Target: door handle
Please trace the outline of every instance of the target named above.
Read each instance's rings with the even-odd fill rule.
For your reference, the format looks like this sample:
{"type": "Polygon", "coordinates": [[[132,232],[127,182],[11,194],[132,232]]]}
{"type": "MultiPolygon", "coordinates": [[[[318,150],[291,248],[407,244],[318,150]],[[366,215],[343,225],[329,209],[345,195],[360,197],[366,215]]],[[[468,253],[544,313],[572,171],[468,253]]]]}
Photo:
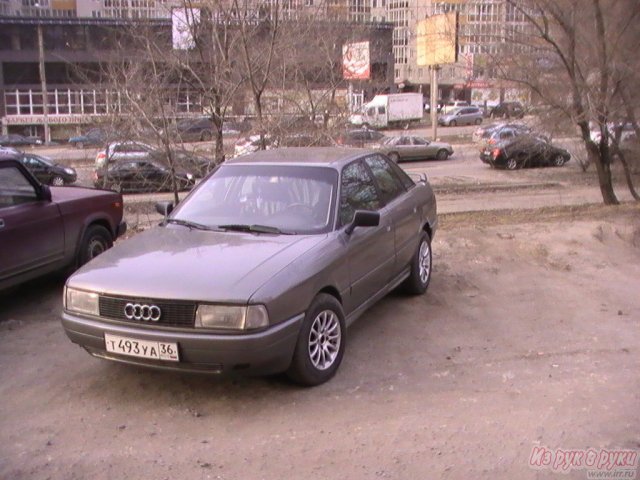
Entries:
{"type": "Polygon", "coordinates": [[[0,229],[5,227],[5,223],[3,219],[0,219],[0,229]]]}
{"type": "Polygon", "coordinates": [[[389,232],[391,231],[391,226],[389,225],[387,226],[386,227],[386,231],[389,232]]]}

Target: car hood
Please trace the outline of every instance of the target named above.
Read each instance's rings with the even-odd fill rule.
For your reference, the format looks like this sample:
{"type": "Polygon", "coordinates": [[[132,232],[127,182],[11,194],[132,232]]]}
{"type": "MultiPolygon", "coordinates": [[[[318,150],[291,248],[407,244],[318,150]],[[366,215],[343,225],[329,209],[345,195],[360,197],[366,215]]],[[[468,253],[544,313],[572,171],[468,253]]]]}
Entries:
{"type": "Polygon", "coordinates": [[[85,265],[68,280],[68,285],[77,288],[116,295],[147,298],[238,303],[246,303],[257,290],[277,273],[321,241],[327,235],[278,235],[192,230],[182,226],[169,226],[153,228],[117,245],[85,265]]]}

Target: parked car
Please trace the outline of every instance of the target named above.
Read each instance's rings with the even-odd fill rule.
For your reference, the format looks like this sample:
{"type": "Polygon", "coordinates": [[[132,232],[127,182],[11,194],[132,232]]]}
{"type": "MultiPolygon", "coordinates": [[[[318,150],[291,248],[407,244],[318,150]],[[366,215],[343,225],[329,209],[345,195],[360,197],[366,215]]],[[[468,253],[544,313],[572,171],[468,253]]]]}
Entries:
{"type": "Polygon", "coordinates": [[[34,136],[26,136],[18,134],[10,134],[6,135],[0,135],[0,146],[31,146],[44,144],[43,143],[42,139],[34,136]]]}
{"type": "Polygon", "coordinates": [[[415,136],[395,136],[386,138],[378,150],[388,156],[392,161],[396,162],[410,160],[419,160],[432,159],[445,160],[454,153],[451,144],[436,142],[432,142],[426,139],[415,136]]]}
{"type": "Polygon", "coordinates": [[[110,143],[102,150],[96,153],[95,166],[98,171],[106,165],[107,161],[110,163],[115,163],[127,160],[139,160],[148,159],[154,150],[153,146],[137,141],[119,141],[110,143]]]}
{"type": "MultiPolygon", "coordinates": [[[[260,135],[251,135],[246,137],[238,139],[235,144],[234,149],[234,157],[236,157],[244,155],[258,151],[261,147],[261,139],[260,135]]],[[[268,135],[264,138],[266,149],[270,149],[276,147],[276,142],[274,137],[268,135]]]]}
{"type": "Polygon", "coordinates": [[[532,130],[527,125],[519,124],[504,124],[488,132],[488,136],[481,140],[481,150],[485,148],[489,148],[499,143],[504,142],[522,135],[529,135],[533,134],[532,130]]]}
{"type": "MultiPolygon", "coordinates": [[[[429,98],[428,100],[427,98],[424,104],[424,110],[428,115],[431,111],[431,107],[429,98]]],[[[440,99],[437,104],[436,112],[440,114],[444,105],[444,104],[440,99]]]]}
{"type": "Polygon", "coordinates": [[[511,170],[527,167],[552,166],[560,167],[570,160],[571,156],[567,150],[553,145],[545,138],[531,135],[520,135],[502,142],[496,145],[492,148],[486,148],[481,152],[480,159],[493,167],[504,168],[511,170]]]}
{"type": "Polygon", "coordinates": [[[37,179],[41,183],[49,185],[60,186],[75,183],[77,179],[77,171],[73,168],[58,164],[46,157],[29,153],[22,153],[19,158],[23,164],[37,179]]]}
{"type": "Polygon", "coordinates": [[[265,374],[286,371],[291,379],[303,385],[317,385],[330,379],[339,367],[345,351],[346,328],[378,300],[400,284],[414,295],[426,292],[432,273],[431,241],[437,228],[436,201],[425,175],[416,184],[404,171],[380,153],[353,149],[313,147],[262,151],[226,161],[175,208],[169,201],[155,205],[166,219],[158,226],[133,237],[83,267],[67,281],[62,322],[68,337],[96,357],[153,368],[196,372],[265,374]]]}
{"type": "MultiPolygon", "coordinates": [[[[96,187],[103,187],[119,192],[156,192],[172,190],[172,177],[170,169],[162,165],[144,160],[136,160],[116,163],[108,167],[105,181],[105,173],[104,169],[96,171],[94,182],[96,187]]],[[[186,190],[194,186],[196,177],[192,174],[182,171],[176,171],[175,176],[179,191],[186,190]]]]}
{"type": "Polygon", "coordinates": [[[443,115],[438,118],[438,123],[443,126],[477,125],[481,124],[483,120],[483,113],[478,107],[463,107],[443,115]]]}
{"type": "MultiPolygon", "coordinates": [[[[171,163],[164,148],[157,148],[141,142],[133,141],[123,141],[121,142],[112,142],[103,150],[98,152],[96,156],[95,167],[97,171],[103,170],[109,156],[109,164],[115,164],[127,161],[138,160],[144,160],[164,166],[168,167],[171,163]]],[[[183,169],[197,177],[201,177],[207,174],[215,165],[212,159],[202,155],[182,149],[175,149],[171,150],[173,166],[183,169]]]]}
{"type": "MultiPolygon", "coordinates": [[[[610,122],[607,126],[609,137],[609,145],[611,145],[614,136],[617,128],[621,128],[620,142],[622,143],[626,141],[631,137],[635,137],[635,130],[631,122],[627,122],[622,125],[622,122],[618,123],[610,122]]],[[[597,124],[590,123],[590,137],[592,141],[596,143],[600,143],[601,137],[601,132],[597,124]]]]}
{"type": "Polygon", "coordinates": [[[348,130],[339,134],[336,139],[336,143],[341,146],[348,146],[364,148],[365,147],[370,147],[380,143],[385,137],[385,135],[379,131],[367,128],[361,128],[357,129],[348,130]]]}
{"type": "Polygon", "coordinates": [[[50,187],[39,182],[24,165],[18,155],[11,153],[0,153],[0,250],[0,289],[10,287],[44,274],[66,268],[82,265],[112,246],[114,239],[125,232],[126,224],[122,222],[123,210],[122,197],[116,193],[82,188],[50,187]]]}
{"type": "Polygon", "coordinates": [[[525,113],[524,108],[520,102],[502,102],[497,105],[490,110],[490,118],[523,118],[525,113]]]}
{"type": "Polygon", "coordinates": [[[442,114],[449,114],[458,109],[464,107],[469,107],[469,103],[466,101],[461,101],[457,100],[459,101],[451,101],[447,102],[443,105],[442,106],[440,110],[442,114]]]}
{"type": "Polygon", "coordinates": [[[100,146],[104,144],[107,140],[108,135],[104,129],[98,128],[92,128],[82,135],[71,137],[68,139],[68,143],[77,148],[83,148],[86,146],[100,146]]]}

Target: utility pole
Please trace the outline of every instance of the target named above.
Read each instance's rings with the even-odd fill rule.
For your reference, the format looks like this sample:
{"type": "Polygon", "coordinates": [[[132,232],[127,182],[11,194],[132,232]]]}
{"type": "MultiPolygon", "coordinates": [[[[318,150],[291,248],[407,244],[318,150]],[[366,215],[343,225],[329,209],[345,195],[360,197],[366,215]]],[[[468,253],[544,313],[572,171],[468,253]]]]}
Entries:
{"type": "Polygon", "coordinates": [[[37,32],[39,55],[39,73],[41,81],[42,98],[43,116],[45,144],[49,144],[51,142],[51,138],[48,114],[48,96],[45,71],[44,43],[43,38],[42,24],[38,23],[37,28],[37,32]]]}
{"type": "Polygon", "coordinates": [[[430,103],[430,112],[432,131],[432,141],[436,142],[437,138],[437,123],[438,94],[438,75],[439,65],[433,65],[429,68],[431,68],[430,103]]]}

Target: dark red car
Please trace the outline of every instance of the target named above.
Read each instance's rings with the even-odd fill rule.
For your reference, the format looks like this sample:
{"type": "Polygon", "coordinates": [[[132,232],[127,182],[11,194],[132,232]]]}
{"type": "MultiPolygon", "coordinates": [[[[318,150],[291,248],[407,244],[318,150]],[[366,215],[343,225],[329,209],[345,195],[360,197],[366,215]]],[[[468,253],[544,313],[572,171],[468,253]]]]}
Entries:
{"type": "Polygon", "coordinates": [[[43,274],[68,267],[78,267],[112,246],[114,239],[126,231],[126,225],[123,221],[123,203],[121,195],[113,192],[74,187],[51,187],[41,184],[23,165],[16,154],[0,152],[0,289],[15,285],[43,274]]]}

